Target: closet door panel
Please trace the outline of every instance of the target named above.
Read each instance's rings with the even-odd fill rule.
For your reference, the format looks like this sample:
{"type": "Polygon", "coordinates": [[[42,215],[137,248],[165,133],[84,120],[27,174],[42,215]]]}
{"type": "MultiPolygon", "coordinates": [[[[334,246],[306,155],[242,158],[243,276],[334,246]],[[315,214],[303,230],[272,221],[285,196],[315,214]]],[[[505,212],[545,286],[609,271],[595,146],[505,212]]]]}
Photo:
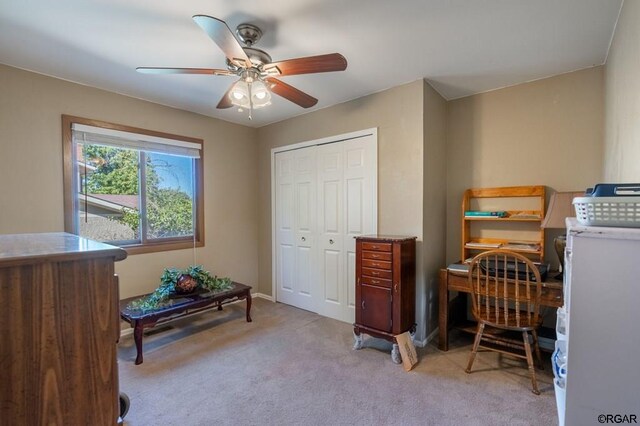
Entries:
{"type": "Polygon", "coordinates": [[[277,257],[276,266],[278,270],[276,274],[276,300],[304,309],[315,311],[317,293],[316,274],[316,260],[314,244],[316,231],[316,181],[315,146],[303,149],[279,153],[275,154],[276,172],[276,234],[277,257]]]}
{"type": "Polygon", "coordinates": [[[358,177],[358,178],[345,179],[346,187],[346,202],[347,210],[346,215],[347,235],[360,235],[364,234],[364,222],[363,218],[364,196],[364,179],[358,177]]]}
{"type": "Polygon", "coordinates": [[[294,215],[295,211],[294,198],[294,163],[293,152],[283,152],[275,155],[276,181],[276,264],[276,294],[277,300],[291,304],[295,302],[294,294],[295,288],[294,280],[295,264],[295,242],[294,215]]]}
{"type": "Polygon", "coordinates": [[[349,318],[353,317],[353,320],[347,318],[347,322],[351,322],[355,321],[355,314],[356,292],[356,257],[355,252],[348,251],[346,254],[347,256],[347,290],[346,288],[347,295],[347,299],[346,313],[345,315],[349,318]]]}
{"type": "MultiPolygon", "coordinates": [[[[279,247],[278,277],[279,289],[282,293],[280,294],[284,297],[286,293],[292,294],[294,290],[294,281],[293,276],[295,265],[295,258],[294,247],[290,245],[282,244],[279,247]]],[[[282,301],[286,301],[286,299],[281,299],[282,301]]]]}
{"type": "Polygon", "coordinates": [[[377,208],[375,204],[376,158],[375,151],[376,147],[373,135],[343,142],[344,150],[344,179],[345,192],[344,196],[345,202],[344,216],[345,226],[345,242],[344,255],[347,266],[347,284],[343,291],[346,302],[343,315],[346,321],[355,322],[356,282],[356,268],[355,237],[376,233],[375,213],[377,208]]]}
{"type": "Polygon", "coordinates": [[[315,258],[316,227],[316,147],[310,147],[294,151],[294,209],[295,247],[295,277],[296,307],[316,312],[317,298],[317,270],[315,258]]]}
{"type": "Polygon", "coordinates": [[[377,171],[375,138],[370,136],[277,153],[275,157],[276,177],[276,269],[276,300],[347,322],[355,321],[356,285],[355,281],[356,273],[355,237],[377,232],[375,204],[377,171]]]}
{"type": "Polygon", "coordinates": [[[346,288],[346,266],[343,254],[344,234],[344,186],[343,182],[344,166],[344,149],[341,142],[318,146],[318,222],[319,226],[318,239],[318,245],[320,256],[320,282],[321,298],[318,312],[323,315],[343,320],[343,307],[346,303],[343,289],[346,288]]]}
{"type": "Polygon", "coordinates": [[[324,275],[321,279],[324,284],[324,292],[323,296],[325,302],[329,303],[340,304],[340,284],[342,281],[340,275],[340,252],[333,250],[325,250],[324,255],[324,266],[323,264],[324,275]]]}

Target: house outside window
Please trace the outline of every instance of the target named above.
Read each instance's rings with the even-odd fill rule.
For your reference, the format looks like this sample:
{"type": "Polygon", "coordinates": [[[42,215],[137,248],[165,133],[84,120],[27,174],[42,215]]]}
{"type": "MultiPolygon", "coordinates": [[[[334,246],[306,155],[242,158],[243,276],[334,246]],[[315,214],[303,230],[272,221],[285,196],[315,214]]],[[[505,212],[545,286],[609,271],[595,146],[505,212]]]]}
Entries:
{"type": "Polygon", "coordinates": [[[131,254],[146,252],[179,249],[203,245],[202,148],[201,140],[68,116],[63,116],[63,123],[65,202],[65,231],[92,239],[123,247],[131,254]]]}

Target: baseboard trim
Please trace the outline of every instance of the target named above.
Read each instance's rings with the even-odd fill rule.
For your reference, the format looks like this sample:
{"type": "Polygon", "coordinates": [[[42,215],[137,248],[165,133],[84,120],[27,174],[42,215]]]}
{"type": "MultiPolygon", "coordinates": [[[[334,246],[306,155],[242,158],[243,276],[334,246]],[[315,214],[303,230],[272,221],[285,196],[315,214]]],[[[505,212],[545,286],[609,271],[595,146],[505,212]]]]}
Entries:
{"type": "Polygon", "coordinates": [[[438,334],[439,330],[438,326],[431,334],[424,339],[419,341],[417,340],[414,341],[414,345],[422,348],[428,345],[431,341],[435,339],[438,334]]]}
{"type": "Polygon", "coordinates": [[[252,297],[255,298],[261,298],[269,301],[274,302],[274,301],[273,297],[262,293],[256,292],[257,293],[252,293],[252,297]]]}
{"type": "Polygon", "coordinates": [[[428,339],[424,339],[422,340],[414,340],[414,346],[422,348],[424,348],[428,342],[428,339]]]}

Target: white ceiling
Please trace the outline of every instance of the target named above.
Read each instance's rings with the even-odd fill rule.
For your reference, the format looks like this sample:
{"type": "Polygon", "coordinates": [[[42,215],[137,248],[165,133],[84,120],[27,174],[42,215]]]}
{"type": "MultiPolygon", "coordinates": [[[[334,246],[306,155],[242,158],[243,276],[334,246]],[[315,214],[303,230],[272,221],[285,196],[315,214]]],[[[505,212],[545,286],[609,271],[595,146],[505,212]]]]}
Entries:
{"type": "Polygon", "coordinates": [[[425,77],[448,100],[600,64],[605,61],[622,0],[206,0],[0,0],[0,63],[17,67],[242,124],[256,127],[343,102],[425,77]],[[224,54],[190,18],[195,14],[206,14],[225,20],[232,29],[244,22],[258,24],[265,34],[256,46],[267,51],[274,61],[335,52],[343,54],[348,59],[348,69],[342,72],[283,77],[284,81],[320,99],[316,107],[306,110],[275,95],[272,105],[254,112],[253,122],[235,109],[218,110],[214,107],[235,78],[223,76],[189,75],[143,75],[134,71],[137,66],[226,68],[224,54]]]}

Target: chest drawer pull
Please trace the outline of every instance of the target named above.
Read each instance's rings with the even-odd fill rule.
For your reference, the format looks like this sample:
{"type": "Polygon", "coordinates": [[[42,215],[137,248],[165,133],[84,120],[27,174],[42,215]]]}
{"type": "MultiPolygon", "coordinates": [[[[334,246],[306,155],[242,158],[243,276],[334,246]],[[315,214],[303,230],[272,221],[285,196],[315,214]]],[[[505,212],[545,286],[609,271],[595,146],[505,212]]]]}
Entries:
{"type": "Polygon", "coordinates": [[[362,258],[365,259],[373,259],[378,260],[391,261],[392,259],[392,253],[390,252],[367,251],[362,251],[362,258]]]}
{"type": "Polygon", "coordinates": [[[369,259],[363,259],[362,262],[362,266],[366,268],[373,268],[387,270],[391,270],[391,264],[393,263],[386,261],[380,261],[369,259]]]}
{"type": "Polygon", "coordinates": [[[381,287],[385,287],[389,289],[393,288],[392,287],[392,280],[388,279],[379,279],[373,278],[369,276],[363,276],[362,279],[362,284],[381,287]]]}
{"type": "Polygon", "coordinates": [[[366,264],[362,269],[362,275],[365,276],[384,279],[390,279],[392,278],[392,274],[391,270],[385,270],[375,269],[370,267],[366,267],[366,264]]]}
{"type": "Polygon", "coordinates": [[[386,252],[390,252],[392,251],[391,244],[389,243],[367,242],[363,242],[362,245],[362,249],[365,250],[379,251],[386,252]]]}

